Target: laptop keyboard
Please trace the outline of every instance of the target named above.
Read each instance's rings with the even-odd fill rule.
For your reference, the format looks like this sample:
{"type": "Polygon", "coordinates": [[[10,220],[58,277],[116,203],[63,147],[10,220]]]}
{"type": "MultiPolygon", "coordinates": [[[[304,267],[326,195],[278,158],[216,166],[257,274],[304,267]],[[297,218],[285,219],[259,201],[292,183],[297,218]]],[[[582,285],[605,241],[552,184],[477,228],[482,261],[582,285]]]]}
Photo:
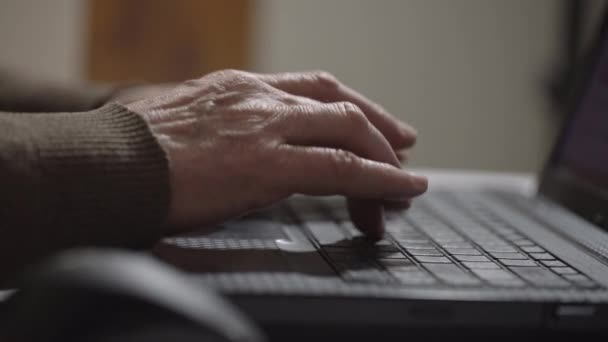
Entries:
{"type": "Polygon", "coordinates": [[[528,287],[551,288],[595,288],[599,285],[567,263],[553,255],[478,203],[467,211],[456,207],[434,208],[423,203],[406,212],[387,212],[386,217],[387,234],[383,240],[373,242],[367,239],[353,227],[343,206],[332,206],[332,202],[318,202],[317,210],[307,212],[302,219],[326,259],[345,281],[420,286],[438,286],[498,287],[515,288],[528,287]],[[435,210],[447,209],[451,214],[438,217],[435,210]]]}

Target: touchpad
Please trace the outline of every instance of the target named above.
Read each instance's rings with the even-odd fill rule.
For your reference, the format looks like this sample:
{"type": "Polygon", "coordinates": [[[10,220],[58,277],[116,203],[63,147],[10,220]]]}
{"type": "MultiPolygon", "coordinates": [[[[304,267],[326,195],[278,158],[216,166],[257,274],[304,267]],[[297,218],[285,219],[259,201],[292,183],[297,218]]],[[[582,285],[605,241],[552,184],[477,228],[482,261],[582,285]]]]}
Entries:
{"type": "Polygon", "coordinates": [[[262,215],[254,215],[238,220],[230,221],[217,226],[218,230],[206,235],[206,238],[211,239],[226,239],[249,240],[269,240],[273,241],[279,239],[288,239],[288,237],[282,229],[282,222],[272,218],[266,217],[259,217],[262,215]]]}
{"type": "Polygon", "coordinates": [[[285,232],[283,227],[286,222],[287,218],[280,208],[270,208],[241,218],[223,223],[211,229],[208,228],[182,235],[163,239],[154,249],[154,254],[171,263],[187,271],[200,272],[219,271],[223,272],[250,271],[289,271],[290,268],[277,245],[276,240],[289,240],[289,236],[285,232]]]}

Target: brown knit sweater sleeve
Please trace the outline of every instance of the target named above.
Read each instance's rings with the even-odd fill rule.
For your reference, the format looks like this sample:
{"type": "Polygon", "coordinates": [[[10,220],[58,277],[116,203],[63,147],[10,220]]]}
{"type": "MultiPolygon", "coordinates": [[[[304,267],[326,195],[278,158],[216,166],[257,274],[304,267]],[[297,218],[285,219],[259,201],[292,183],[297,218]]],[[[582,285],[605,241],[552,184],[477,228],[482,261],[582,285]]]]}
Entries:
{"type": "Polygon", "coordinates": [[[149,246],[160,237],[169,199],[168,160],[143,118],[116,104],[110,104],[94,110],[85,112],[41,114],[0,112],[0,277],[5,279],[28,264],[58,250],[70,247],[87,245],[140,247],[149,246]]]}

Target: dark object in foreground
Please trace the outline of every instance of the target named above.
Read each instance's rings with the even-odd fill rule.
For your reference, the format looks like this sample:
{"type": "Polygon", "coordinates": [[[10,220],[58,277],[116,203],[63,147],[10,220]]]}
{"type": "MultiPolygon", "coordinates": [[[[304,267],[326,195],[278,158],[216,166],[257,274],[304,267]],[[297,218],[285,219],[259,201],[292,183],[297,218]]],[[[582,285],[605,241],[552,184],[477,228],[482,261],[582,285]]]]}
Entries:
{"type": "Polygon", "coordinates": [[[143,255],[118,251],[83,250],[70,252],[57,257],[40,269],[26,277],[20,290],[3,305],[3,322],[7,324],[0,339],[14,341],[167,341],[171,340],[190,341],[262,341],[261,335],[253,325],[221,298],[199,286],[194,286],[177,270],[143,255]]]}

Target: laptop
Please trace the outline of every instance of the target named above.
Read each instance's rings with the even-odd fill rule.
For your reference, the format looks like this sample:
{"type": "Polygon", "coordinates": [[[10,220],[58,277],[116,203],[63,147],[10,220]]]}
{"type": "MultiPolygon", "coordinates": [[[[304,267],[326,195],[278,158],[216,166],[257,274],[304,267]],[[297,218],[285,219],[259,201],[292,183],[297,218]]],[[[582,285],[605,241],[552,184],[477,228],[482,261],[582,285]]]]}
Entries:
{"type": "Polygon", "coordinates": [[[156,249],[157,254],[189,271],[194,282],[213,287],[226,294],[249,315],[264,326],[281,326],[293,338],[324,329],[392,333],[472,331],[500,332],[506,334],[544,332],[605,332],[608,327],[608,32],[605,22],[597,37],[580,82],[578,96],[539,180],[538,192],[531,197],[508,189],[471,189],[455,186],[430,191],[415,201],[408,211],[386,211],[386,237],[379,241],[369,241],[352,226],[342,199],[334,197],[319,198],[295,196],[272,207],[221,225],[216,231],[206,234],[195,233],[165,239],[156,249]]]}

